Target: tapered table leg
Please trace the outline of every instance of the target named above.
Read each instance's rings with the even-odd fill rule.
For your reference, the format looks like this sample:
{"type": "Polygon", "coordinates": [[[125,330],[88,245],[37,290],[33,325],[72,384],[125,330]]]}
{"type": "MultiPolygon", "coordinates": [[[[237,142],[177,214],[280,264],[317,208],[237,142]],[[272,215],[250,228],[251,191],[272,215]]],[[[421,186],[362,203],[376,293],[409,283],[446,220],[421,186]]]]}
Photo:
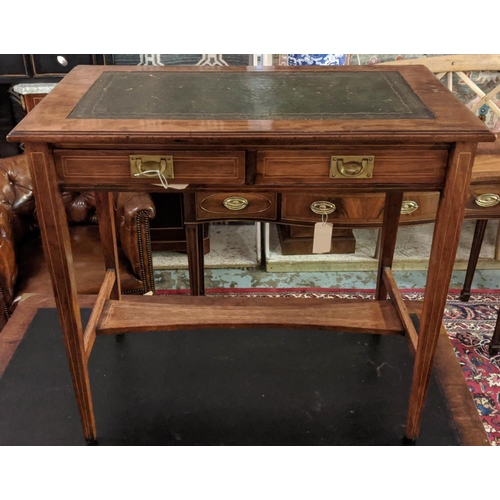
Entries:
{"type": "Polygon", "coordinates": [[[96,429],[88,370],[88,362],[84,347],[81,317],[77,297],[70,240],[66,214],[58,187],[53,156],[46,144],[33,144],[27,143],[25,149],[29,160],[38,219],[44,251],[51,277],[52,284],[76,398],[85,438],[89,442],[96,442],[96,429]]]}
{"type": "Polygon", "coordinates": [[[115,271],[116,279],[110,298],[114,300],[121,300],[121,292],[117,243],[115,217],[115,212],[113,204],[113,196],[111,192],[95,192],[97,216],[101,243],[103,250],[106,269],[112,269],[115,271]]]}
{"type": "Polygon", "coordinates": [[[191,295],[196,296],[205,295],[204,276],[204,263],[203,240],[203,225],[195,223],[187,223],[185,226],[188,261],[190,285],[191,295]]]}
{"type": "Polygon", "coordinates": [[[466,143],[457,143],[450,155],[446,181],[437,212],[422,313],[420,320],[420,328],[418,344],[415,360],[409,404],[406,437],[411,440],[415,440],[418,435],[426,396],[428,389],[433,361],[437,345],[452,272],[459,240],[471,174],[472,163],[475,151],[475,145],[466,143]]]}
{"type": "Polygon", "coordinates": [[[474,234],[467,269],[463,288],[460,294],[460,301],[466,302],[469,300],[471,287],[483,241],[488,221],[487,219],[485,220],[479,220],[476,222],[474,234]]]}
{"type": "Polygon", "coordinates": [[[385,300],[387,297],[387,289],[383,280],[383,271],[384,267],[392,267],[394,253],[395,249],[401,209],[403,196],[403,192],[388,192],[386,195],[384,208],[383,225],[379,233],[379,241],[376,243],[379,249],[378,254],[378,269],[376,293],[376,300],[385,300]]]}

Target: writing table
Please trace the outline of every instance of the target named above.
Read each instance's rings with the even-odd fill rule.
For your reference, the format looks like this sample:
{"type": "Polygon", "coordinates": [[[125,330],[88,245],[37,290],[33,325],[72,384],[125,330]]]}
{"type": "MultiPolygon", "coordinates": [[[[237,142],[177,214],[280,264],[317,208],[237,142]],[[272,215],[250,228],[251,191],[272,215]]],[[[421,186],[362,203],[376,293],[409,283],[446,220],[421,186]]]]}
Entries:
{"type": "Polygon", "coordinates": [[[88,360],[97,334],[218,327],[283,326],[407,336],[415,358],[405,437],[414,441],[417,437],[460,232],[476,146],[479,141],[494,141],[494,135],[423,66],[262,68],[242,67],[102,67],[80,66],[71,71],[45,99],[9,134],[9,141],[24,141],[31,168],[40,230],[51,273],[53,287],[85,438],[92,443],[97,437],[88,372],[88,360]],[[245,220],[307,225],[327,220],[337,227],[369,227],[376,224],[370,209],[371,194],[385,192],[376,301],[341,301],[203,297],[203,223],[221,220],[245,220]],[[192,297],[140,297],[132,302],[121,301],[112,197],[112,191],[161,191],[165,189],[183,189],[191,289],[192,297]],[[391,271],[402,199],[404,190],[440,192],[424,302],[417,328],[400,294],[391,271]],[[107,273],[89,321],[83,332],[74,279],[67,223],[60,194],[60,190],[95,190],[99,224],[107,273]]]}

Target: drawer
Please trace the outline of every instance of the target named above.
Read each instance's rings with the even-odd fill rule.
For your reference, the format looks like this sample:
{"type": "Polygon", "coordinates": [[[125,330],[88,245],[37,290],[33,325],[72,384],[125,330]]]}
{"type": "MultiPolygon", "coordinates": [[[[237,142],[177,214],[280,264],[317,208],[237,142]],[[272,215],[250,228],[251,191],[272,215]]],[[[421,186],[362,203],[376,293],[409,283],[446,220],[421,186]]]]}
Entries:
{"type": "Polygon", "coordinates": [[[105,64],[107,59],[105,55],[65,54],[39,54],[39,55],[30,55],[33,67],[34,77],[47,77],[51,76],[55,77],[62,76],[66,74],[77,65],[96,65],[105,64]]]}
{"type": "MultiPolygon", "coordinates": [[[[379,194],[332,195],[327,193],[320,193],[311,195],[283,193],[281,208],[281,217],[282,221],[309,222],[315,223],[321,221],[321,214],[315,213],[314,209],[321,211],[323,201],[327,210],[333,210],[328,216],[328,221],[347,227],[351,225],[366,226],[381,226],[383,219],[383,214],[385,199],[385,195],[379,194]]],[[[439,192],[412,192],[404,194],[401,212],[400,224],[408,224],[434,221],[439,200],[439,192]]]]}
{"type": "MultiPolygon", "coordinates": [[[[229,185],[242,185],[245,181],[245,151],[225,151],[221,152],[203,151],[115,151],[69,150],[56,150],[54,153],[59,181],[68,186],[87,186],[90,177],[104,187],[108,185],[121,186],[125,185],[145,188],[160,184],[159,177],[132,176],[130,157],[147,159],[146,156],[172,157],[173,177],[167,180],[172,184],[185,184],[208,185],[220,184],[229,185]]],[[[157,164],[153,169],[159,169],[157,164]]],[[[142,165],[147,165],[146,160],[142,165]]]]}
{"type": "Polygon", "coordinates": [[[439,203],[440,196],[440,192],[410,192],[405,194],[404,193],[400,219],[400,225],[410,224],[414,223],[433,222],[435,219],[439,203]]]}
{"type": "Polygon", "coordinates": [[[444,147],[428,148],[410,147],[398,147],[381,149],[374,146],[370,148],[342,149],[299,151],[267,151],[258,153],[256,183],[264,185],[303,184],[343,185],[348,184],[358,185],[389,184],[433,185],[437,187],[442,185],[447,164],[448,150],[444,147]],[[369,161],[373,161],[372,170],[369,161]]]}
{"type": "Polygon", "coordinates": [[[26,112],[28,113],[33,110],[35,106],[39,104],[47,94],[27,94],[22,96],[22,97],[24,101],[26,112]]]}
{"type": "Polygon", "coordinates": [[[475,184],[470,186],[468,197],[466,204],[465,217],[468,218],[495,218],[500,217],[500,184],[491,183],[487,184],[475,184]]]}
{"type": "Polygon", "coordinates": [[[205,192],[196,194],[196,216],[197,220],[205,220],[222,219],[226,220],[243,219],[252,219],[275,220],[277,212],[276,193],[254,193],[236,192],[214,193],[205,192]]]}
{"type": "Polygon", "coordinates": [[[377,226],[381,224],[382,220],[384,204],[384,195],[376,194],[336,195],[318,192],[314,194],[303,194],[287,193],[282,195],[281,210],[281,220],[300,223],[301,222],[309,222],[314,223],[322,221],[322,215],[314,212],[312,207],[314,203],[317,210],[323,205],[328,210],[333,210],[328,216],[328,222],[332,222],[347,227],[355,221],[359,225],[377,226]]]}
{"type": "Polygon", "coordinates": [[[29,78],[30,76],[29,66],[27,56],[23,55],[1,54],[0,57],[0,76],[6,81],[11,81],[8,79],[15,79],[29,78]]]}

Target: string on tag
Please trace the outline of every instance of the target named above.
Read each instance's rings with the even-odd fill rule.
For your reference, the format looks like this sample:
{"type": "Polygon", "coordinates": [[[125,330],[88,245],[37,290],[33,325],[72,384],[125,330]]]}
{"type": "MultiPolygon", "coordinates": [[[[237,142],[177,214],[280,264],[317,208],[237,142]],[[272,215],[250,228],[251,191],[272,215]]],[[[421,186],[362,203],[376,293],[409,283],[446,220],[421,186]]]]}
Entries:
{"type": "Polygon", "coordinates": [[[160,181],[164,189],[168,189],[168,182],[164,174],[158,170],[147,170],[139,173],[135,173],[134,176],[139,176],[147,174],[157,174],[160,181]]]}
{"type": "Polygon", "coordinates": [[[328,214],[322,214],[322,222],[323,226],[325,226],[328,220],[328,214]]]}

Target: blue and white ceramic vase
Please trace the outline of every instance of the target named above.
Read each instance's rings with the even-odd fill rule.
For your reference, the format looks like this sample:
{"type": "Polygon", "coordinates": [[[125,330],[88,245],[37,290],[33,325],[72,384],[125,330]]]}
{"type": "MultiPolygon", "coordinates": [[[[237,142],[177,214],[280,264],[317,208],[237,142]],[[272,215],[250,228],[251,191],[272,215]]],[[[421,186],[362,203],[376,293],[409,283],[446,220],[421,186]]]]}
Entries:
{"type": "Polygon", "coordinates": [[[348,54],[287,54],[288,58],[288,65],[291,66],[314,65],[345,65],[347,61],[348,54]]]}

